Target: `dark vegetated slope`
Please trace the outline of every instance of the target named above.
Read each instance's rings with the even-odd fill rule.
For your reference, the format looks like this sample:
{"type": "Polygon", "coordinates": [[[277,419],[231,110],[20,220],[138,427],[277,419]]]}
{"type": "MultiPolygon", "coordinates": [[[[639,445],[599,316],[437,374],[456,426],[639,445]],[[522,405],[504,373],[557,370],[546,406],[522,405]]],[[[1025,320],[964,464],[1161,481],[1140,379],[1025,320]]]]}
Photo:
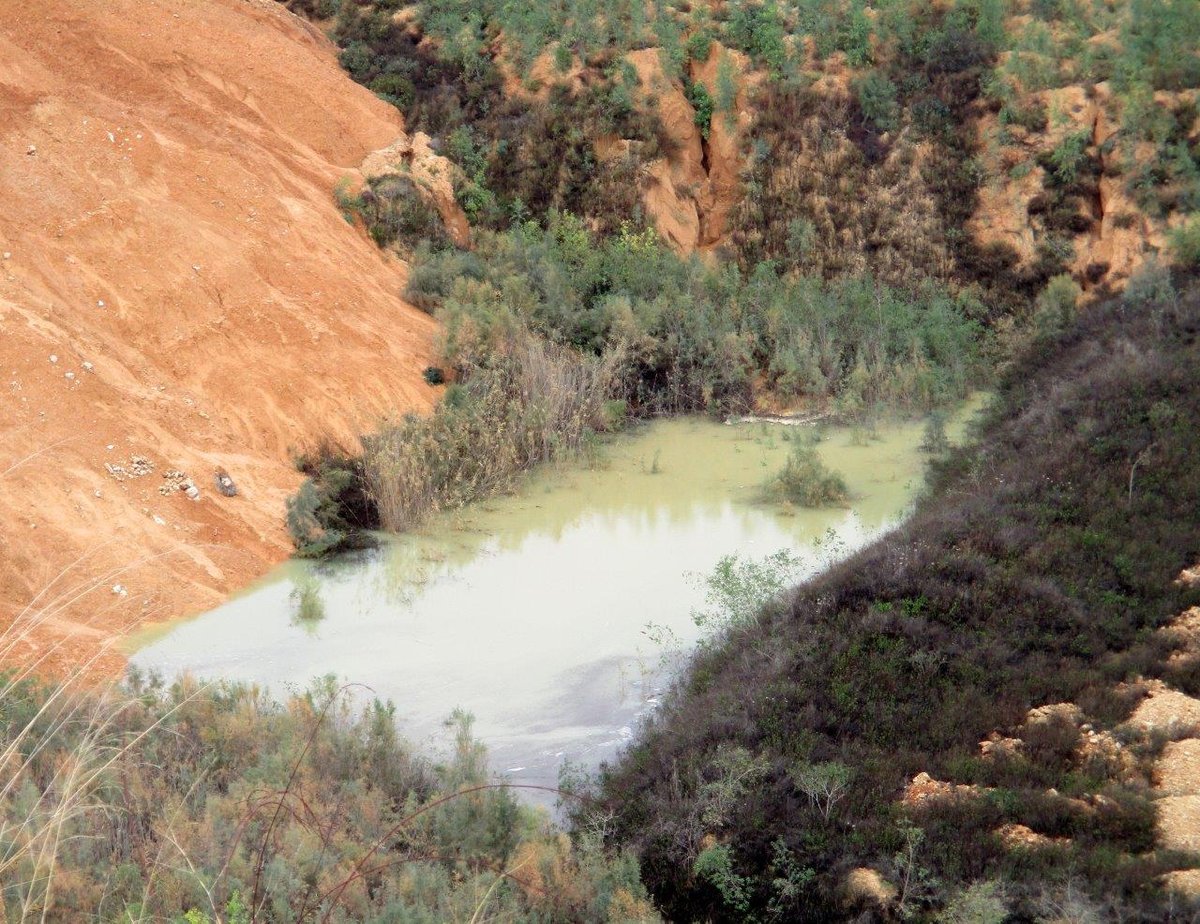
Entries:
{"type": "MultiPolygon", "coordinates": [[[[1078,704],[1098,727],[1113,727],[1128,717],[1137,695],[1117,686],[1136,675],[1163,675],[1167,643],[1152,631],[1200,596],[1173,580],[1200,556],[1200,409],[1200,290],[1175,303],[1139,308],[1117,302],[1090,310],[1076,328],[1055,341],[1042,341],[1004,380],[975,447],[957,452],[938,471],[929,495],[905,527],[796,591],[787,608],[698,657],[660,715],[601,784],[617,814],[616,837],[642,850],[644,878],[668,915],[678,920],[750,918],[826,920],[850,915],[838,886],[852,867],[873,866],[894,882],[908,882],[907,913],[931,913],[962,887],[984,877],[1008,880],[1009,900],[1026,913],[1070,878],[1074,894],[1127,908],[1135,919],[1166,920],[1154,876],[1186,859],[1152,855],[1154,810],[1143,784],[1111,780],[1107,771],[1072,760],[1079,730],[1064,730],[1060,740],[1029,742],[1021,760],[982,761],[979,743],[993,731],[1012,733],[1031,707],[1067,701],[1078,704]],[[832,761],[851,767],[849,791],[825,820],[794,783],[803,767],[832,761]],[[989,788],[979,795],[906,811],[897,802],[908,781],[922,770],[939,779],[989,788]],[[1006,851],[994,830],[1014,822],[1071,844],[1044,851],[1006,851]],[[1110,800],[1087,812],[1069,798],[1102,793],[1110,800]],[[713,861],[715,847],[731,864],[713,861]]],[[[1195,666],[1177,669],[1168,681],[1193,695],[1200,692],[1195,666]]]]}
{"type": "Polygon", "coordinates": [[[474,226],[499,227],[556,209],[588,216],[602,232],[611,232],[640,214],[637,171],[640,164],[653,159],[668,142],[655,115],[635,110],[631,90],[637,79],[630,68],[597,58],[584,86],[572,90],[563,85],[554,86],[544,99],[506,94],[501,72],[480,38],[459,54],[448,48],[436,50],[405,22],[395,20],[395,3],[342,4],[331,33],[342,49],[339,60],[353,78],[402,110],[409,130],[425,132],[441,140],[443,152],[464,171],[456,183],[456,197],[474,226]],[[601,161],[594,152],[594,140],[608,135],[631,140],[630,156],[601,161]]]}

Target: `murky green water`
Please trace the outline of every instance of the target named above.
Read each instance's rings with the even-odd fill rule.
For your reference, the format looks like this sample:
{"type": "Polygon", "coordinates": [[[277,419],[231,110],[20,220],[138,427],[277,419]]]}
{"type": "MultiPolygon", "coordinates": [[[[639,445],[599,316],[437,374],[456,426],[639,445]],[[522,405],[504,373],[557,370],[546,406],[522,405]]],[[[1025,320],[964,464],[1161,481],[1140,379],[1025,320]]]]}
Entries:
{"type": "MultiPolygon", "coordinates": [[[[697,579],[727,553],[760,556],[787,547],[803,555],[814,570],[823,557],[814,542],[830,535],[845,550],[855,549],[900,519],[922,483],[921,422],[881,426],[872,440],[839,428],[824,429],[817,449],[825,462],[843,475],[856,497],[849,509],[791,510],[756,502],[757,487],[782,466],[793,440],[810,438],[812,429],[763,424],[726,426],[690,419],[656,422],[603,446],[594,465],[539,473],[519,493],[436,519],[421,534],[399,537],[379,550],[320,565],[291,561],[253,588],[199,618],[150,631],[132,640],[134,665],[172,675],[183,672],[264,683],[280,694],[325,673],[363,684],[396,703],[404,731],[421,746],[441,747],[442,721],[459,705],[477,715],[476,731],[490,748],[494,767],[515,781],[552,785],[562,759],[593,766],[613,754],[662,691],[662,651],[643,634],[648,622],[669,627],[685,646],[697,640],[691,614],[704,598],[697,579]],[[298,620],[298,589],[308,583],[321,600],[323,620],[298,620]]],[[[974,401],[949,424],[950,437],[958,438],[974,401]]]]}

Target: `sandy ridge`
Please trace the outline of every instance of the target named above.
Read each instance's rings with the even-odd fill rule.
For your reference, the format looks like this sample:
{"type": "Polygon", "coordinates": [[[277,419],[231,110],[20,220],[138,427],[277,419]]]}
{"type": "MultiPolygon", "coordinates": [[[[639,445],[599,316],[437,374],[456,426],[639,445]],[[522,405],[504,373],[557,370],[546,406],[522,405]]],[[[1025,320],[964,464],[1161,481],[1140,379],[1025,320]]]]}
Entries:
{"type": "Polygon", "coordinates": [[[290,550],[282,522],[284,497],[298,484],[288,452],[327,434],[348,441],[389,413],[429,407],[433,395],[419,375],[431,356],[434,323],[400,299],[406,269],[343,220],[332,199],[333,186],[403,132],[399,113],[344,76],[326,39],[276,3],[244,0],[46,0],[35,5],[11,6],[0,25],[0,383],[0,621],[18,617],[34,592],[51,588],[38,609],[45,623],[9,656],[42,657],[60,667],[81,660],[130,624],[197,611],[262,573],[290,550]],[[200,500],[163,488],[167,471],[182,471],[197,484],[200,500]],[[221,498],[212,480],[217,468],[228,470],[241,490],[238,498],[221,498]],[[124,479],[105,468],[128,469],[134,456],[148,460],[153,471],[124,479]],[[81,624],[89,630],[65,647],[61,641],[81,624]]]}

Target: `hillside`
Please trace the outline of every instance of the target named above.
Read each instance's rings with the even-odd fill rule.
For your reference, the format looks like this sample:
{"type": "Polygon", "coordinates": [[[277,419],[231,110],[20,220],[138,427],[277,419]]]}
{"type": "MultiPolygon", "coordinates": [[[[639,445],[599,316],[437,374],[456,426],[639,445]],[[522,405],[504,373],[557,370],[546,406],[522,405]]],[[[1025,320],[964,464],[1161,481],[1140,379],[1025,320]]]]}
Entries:
{"type": "Polygon", "coordinates": [[[21,642],[56,664],[90,656],[121,627],[143,619],[176,616],[212,605],[289,553],[282,503],[298,482],[288,451],[327,436],[350,440],[389,413],[429,407],[433,391],[421,381],[435,324],[400,298],[406,271],[338,213],[331,191],[370,154],[395,142],[404,129],[400,113],[343,75],[332,47],[316,29],[270,1],[49,0],[35,5],[10,5],[0,29],[0,332],[0,613],[16,613],[43,587],[64,600],[37,633],[21,642]],[[193,502],[164,475],[175,470],[193,479],[201,497],[193,502]],[[228,470],[240,494],[223,498],[213,480],[217,468],[228,470]],[[70,631],[72,647],[54,649],[70,631]]]}
{"type": "Polygon", "coordinates": [[[796,590],[695,658],[677,689],[637,742],[604,777],[601,792],[616,814],[614,840],[638,850],[646,883],[668,917],[678,920],[885,920],[1193,920],[1174,890],[1195,892],[1198,834],[1188,760],[1200,707],[1200,654],[1193,629],[1200,589],[1190,569],[1200,557],[1200,432],[1196,428],[1200,289],[1191,292],[1155,303],[1115,302],[1094,308],[1074,330],[1041,341],[1003,381],[974,446],[952,453],[908,524],[796,590]]]}

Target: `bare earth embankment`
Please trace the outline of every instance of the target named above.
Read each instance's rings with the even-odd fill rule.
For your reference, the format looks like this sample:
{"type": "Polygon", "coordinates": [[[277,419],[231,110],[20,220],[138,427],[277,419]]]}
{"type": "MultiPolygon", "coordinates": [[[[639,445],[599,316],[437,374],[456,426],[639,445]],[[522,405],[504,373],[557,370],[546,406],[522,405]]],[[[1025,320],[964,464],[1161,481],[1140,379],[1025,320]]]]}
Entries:
{"type": "MultiPolygon", "coordinates": [[[[395,110],[343,75],[325,38],[274,3],[242,0],[48,0],[34,5],[10,5],[0,26],[0,534],[0,622],[8,624],[38,589],[63,601],[9,657],[61,666],[88,657],[132,622],[178,616],[213,604],[290,552],[283,524],[284,498],[298,483],[288,452],[325,434],[350,439],[390,411],[428,408],[433,394],[420,377],[430,355],[433,322],[400,299],[405,269],[342,219],[331,194],[339,178],[354,174],[366,155],[393,142],[404,128],[395,110]],[[213,482],[216,469],[228,470],[241,494],[222,498],[213,482]],[[176,488],[184,475],[195,481],[198,501],[176,488]]],[[[111,653],[97,667],[108,671],[121,662],[111,653]]]]}

